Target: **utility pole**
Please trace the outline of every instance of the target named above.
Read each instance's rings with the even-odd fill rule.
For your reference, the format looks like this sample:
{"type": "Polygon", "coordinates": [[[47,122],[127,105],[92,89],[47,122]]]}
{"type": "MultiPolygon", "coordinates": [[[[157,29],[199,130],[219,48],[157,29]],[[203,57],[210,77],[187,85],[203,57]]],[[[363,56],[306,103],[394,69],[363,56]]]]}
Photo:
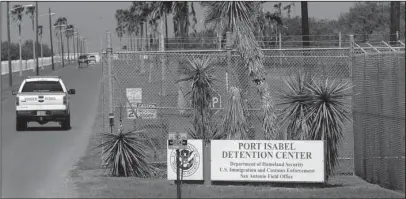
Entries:
{"type": "Polygon", "coordinates": [[[38,50],[38,1],[36,1],[35,12],[36,13],[35,16],[35,28],[36,32],[35,30],[36,37],[35,46],[35,51],[33,51],[37,53],[35,53],[36,63],[36,74],[38,77],[39,73],[39,63],[38,52],[37,54],[38,50]]]}
{"type": "Polygon", "coordinates": [[[9,1],[7,1],[7,25],[8,41],[8,68],[9,84],[10,88],[12,85],[12,73],[11,56],[11,43],[10,26],[10,14],[9,1]]]}
{"type": "Polygon", "coordinates": [[[63,38],[62,33],[63,35],[62,30],[62,26],[58,27],[60,28],[60,36],[61,46],[62,60],[62,67],[64,67],[64,51],[63,42],[63,38]]]}
{"type": "Polygon", "coordinates": [[[52,70],[56,69],[54,67],[54,56],[53,45],[52,30],[52,25],[51,14],[51,10],[49,7],[49,20],[50,36],[51,52],[51,56],[52,70]]]}
{"type": "Polygon", "coordinates": [[[302,23],[302,37],[303,47],[305,48],[309,46],[310,45],[309,40],[310,42],[309,36],[309,32],[308,15],[308,2],[306,1],[301,1],[302,23]]]}

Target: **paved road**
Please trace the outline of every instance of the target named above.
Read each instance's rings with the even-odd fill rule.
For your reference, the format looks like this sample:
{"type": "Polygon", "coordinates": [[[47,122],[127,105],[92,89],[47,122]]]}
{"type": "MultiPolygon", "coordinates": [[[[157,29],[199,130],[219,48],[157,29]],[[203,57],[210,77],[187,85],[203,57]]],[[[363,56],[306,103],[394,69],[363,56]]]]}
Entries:
{"type": "Polygon", "coordinates": [[[67,131],[59,130],[59,124],[55,123],[49,123],[41,127],[36,123],[29,123],[29,130],[21,132],[15,131],[15,98],[11,96],[2,101],[3,105],[2,116],[3,123],[2,128],[2,198],[16,197],[20,198],[33,197],[75,197],[75,194],[70,183],[68,181],[68,173],[72,168],[77,160],[84,154],[91,132],[91,128],[93,124],[97,110],[98,94],[100,90],[101,73],[99,65],[96,65],[92,68],[78,70],[74,67],[66,67],[52,73],[52,75],[60,75],[63,79],[68,88],[76,88],[76,95],[71,96],[71,121],[72,129],[67,131]]]}

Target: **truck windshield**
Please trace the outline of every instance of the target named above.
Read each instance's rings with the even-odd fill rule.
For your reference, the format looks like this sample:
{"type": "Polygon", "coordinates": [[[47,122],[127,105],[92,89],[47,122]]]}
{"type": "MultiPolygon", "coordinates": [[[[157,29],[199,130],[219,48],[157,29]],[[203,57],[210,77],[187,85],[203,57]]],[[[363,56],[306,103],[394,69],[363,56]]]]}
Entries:
{"type": "Polygon", "coordinates": [[[61,85],[58,81],[37,81],[33,82],[27,82],[25,83],[21,92],[63,92],[63,89],[61,85]]]}

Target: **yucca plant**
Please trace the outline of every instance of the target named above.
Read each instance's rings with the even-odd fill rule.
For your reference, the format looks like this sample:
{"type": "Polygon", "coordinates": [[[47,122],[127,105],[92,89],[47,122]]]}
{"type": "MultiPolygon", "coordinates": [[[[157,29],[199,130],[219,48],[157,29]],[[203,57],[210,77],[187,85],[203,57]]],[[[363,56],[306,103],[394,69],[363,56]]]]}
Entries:
{"type": "Polygon", "coordinates": [[[119,130],[118,134],[110,133],[102,133],[101,135],[104,142],[96,147],[99,148],[104,148],[103,153],[103,162],[106,163],[108,169],[111,176],[120,177],[127,177],[131,176],[145,178],[149,177],[153,175],[153,167],[146,162],[146,158],[145,149],[147,148],[144,144],[144,139],[140,138],[139,134],[143,131],[133,131],[123,132],[123,130],[119,130]]]}
{"type": "Polygon", "coordinates": [[[229,93],[229,98],[225,110],[225,114],[222,129],[224,134],[226,134],[226,139],[231,140],[243,140],[248,139],[248,129],[245,110],[247,109],[244,106],[243,99],[241,98],[240,91],[237,87],[231,87],[229,93]]]}
{"type": "Polygon", "coordinates": [[[207,143],[210,139],[209,132],[211,132],[209,124],[210,114],[210,104],[212,100],[214,94],[213,83],[217,80],[214,75],[214,65],[210,64],[211,60],[210,57],[198,58],[194,57],[192,60],[188,59],[188,62],[191,64],[183,65],[180,69],[180,73],[186,77],[177,81],[178,82],[188,82],[191,86],[191,90],[185,95],[190,97],[191,101],[191,105],[193,109],[193,120],[195,137],[201,138],[207,143]]]}
{"type": "Polygon", "coordinates": [[[281,94],[280,98],[284,102],[277,104],[284,107],[281,112],[283,114],[281,118],[281,123],[286,126],[286,139],[291,140],[302,140],[306,139],[309,131],[310,121],[305,119],[305,115],[310,105],[311,97],[309,92],[306,88],[305,80],[306,76],[304,73],[300,73],[294,77],[290,77],[284,81],[287,86],[287,90],[280,90],[281,94]]]}
{"type": "MultiPolygon", "coordinates": [[[[210,111],[208,116],[209,116],[207,121],[206,119],[206,125],[210,131],[207,136],[208,139],[211,140],[215,139],[216,140],[225,139],[226,135],[221,131],[221,127],[216,121],[214,115],[215,111],[210,111]]],[[[188,134],[194,139],[204,139],[204,137],[202,137],[202,135],[197,134],[199,128],[197,124],[193,122],[191,122],[192,124],[192,128],[187,129],[188,134]]]]}
{"type": "Polygon", "coordinates": [[[296,79],[292,78],[286,83],[289,90],[283,91],[282,98],[285,102],[281,104],[287,105],[283,112],[285,115],[283,120],[287,127],[288,131],[293,132],[290,138],[308,140],[324,140],[326,144],[326,179],[332,174],[338,162],[338,145],[343,137],[342,133],[344,122],[352,120],[349,116],[351,108],[345,103],[351,95],[350,90],[352,87],[349,81],[341,81],[317,80],[313,77],[310,82],[305,81],[305,75],[299,74],[296,79]]]}
{"type": "Polygon", "coordinates": [[[352,87],[350,81],[342,81],[338,82],[326,80],[324,81],[312,79],[312,83],[307,84],[307,89],[312,97],[310,103],[306,116],[306,120],[310,120],[311,122],[308,134],[308,138],[314,140],[324,140],[326,143],[326,169],[327,177],[332,174],[338,162],[338,145],[343,137],[342,132],[344,123],[352,120],[349,116],[351,108],[346,103],[351,96],[350,90],[352,87]]]}

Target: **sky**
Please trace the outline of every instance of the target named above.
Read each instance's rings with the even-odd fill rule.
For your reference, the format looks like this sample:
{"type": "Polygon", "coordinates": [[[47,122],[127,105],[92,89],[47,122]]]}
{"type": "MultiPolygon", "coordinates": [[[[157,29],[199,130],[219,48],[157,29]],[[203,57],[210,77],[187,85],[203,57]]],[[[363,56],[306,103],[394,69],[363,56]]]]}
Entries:
{"type": "MultiPolygon", "coordinates": [[[[119,47],[119,40],[115,32],[116,22],[114,15],[117,9],[126,9],[130,7],[131,1],[118,1],[112,2],[102,1],[98,2],[84,1],[55,1],[49,2],[43,1],[38,3],[38,13],[39,15],[38,24],[43,26],[43,43],[50,44],[49,27],[49,20],[48,16],[40,16],[48,13],[50,7],[52,13],[56,13],[52,17],[52,23],[54,23],[58,17],[66,17],[69,24],[73,24],[79,30],[79,34],[87,38],[89,52],[95,52],[100,50],[101,46],[101,39],[106,39],[106,31],[109,30],[112,35],[113,48],[119,47]]],[[[354,2],[308,2],[309,17],[324,19],[336,19],[341,13],[349,11],[354,2]]],[[[1,1],[1,19],[2,41],[7,41],[7,9],[6,2],[1,1]]],[[[24,39],[35,39],[35,35],[32,30],[32,22],[26,14],[23,18],[22,32],[24,39]]],[[[198,30],[203,27],[202,19],[204,15],[204,11],[200,4],[194,3],[198,23],[197,28],[198,30]]],[[[10,19],[11,33],[11,42],[18,42],[18,29],[16,23],[10,19]]],[[[300,2],[296,2],[292,10],[291,17],[300,16],[300,2]]],[[[173,36],[172,16],[168,16],[168,30],[169,38],[173,36]]],[[[275,11],[273,5],[277,2],[268,2],[264,4],[265,11],[275,11]]],[[[35,2],[22,2],[10,1],[10,8],[17,4],[22,5],[30,4],[35,5],[35,2]]],[[[54,39],[54,47],[57,46],[54,39]]],[[[289,4],[287,2],[283,4],[289,4]]]]}

